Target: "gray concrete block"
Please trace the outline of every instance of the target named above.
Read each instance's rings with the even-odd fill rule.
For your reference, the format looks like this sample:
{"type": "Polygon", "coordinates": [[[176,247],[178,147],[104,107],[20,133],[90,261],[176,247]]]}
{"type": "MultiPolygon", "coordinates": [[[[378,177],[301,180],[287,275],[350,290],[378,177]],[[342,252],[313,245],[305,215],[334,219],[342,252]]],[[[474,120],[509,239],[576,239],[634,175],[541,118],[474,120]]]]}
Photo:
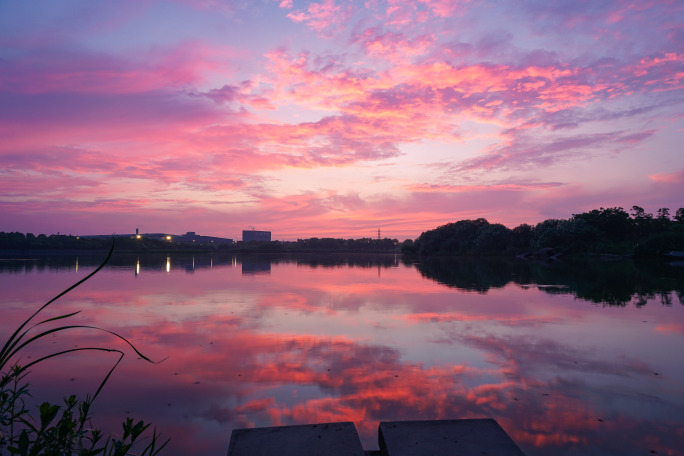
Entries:
{"type": "Polygon", "coordinates": [[[401,421],[387,422],[380,423],[378,440],[382,456],[480,456],[484,455],[495,456],[524,456],[524,454],[510,437],[494,419],[465,419],[460,420],[401,421]]]}
{"type": "Polygon", "coordinates": [[[247,429],[236,429],[232,432],[227,456],[364,456],[364,452],[357,432],[353,423],[349,422],[270,427],[247,429]]]}

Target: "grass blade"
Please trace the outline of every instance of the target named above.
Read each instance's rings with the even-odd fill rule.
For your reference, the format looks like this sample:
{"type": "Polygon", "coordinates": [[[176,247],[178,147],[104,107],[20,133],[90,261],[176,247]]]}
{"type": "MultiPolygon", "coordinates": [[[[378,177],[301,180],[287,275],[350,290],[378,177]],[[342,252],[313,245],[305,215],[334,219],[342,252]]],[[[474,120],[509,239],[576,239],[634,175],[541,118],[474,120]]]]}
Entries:
{"type": "Polygon", "coordinates": [[[90,329],[104,332],[112,335],[126,343],[139,357],[153,364],[157,364],[163,361],[163,359],[157,362],[153,361],[139,351],[129,340],[115,332],[105,329],[93,326],[85,325],[69,325],[49,329],[33,336],[14,349],[13,351],[9,353],[8,359],[17,354],[22,349],[33,342],[53,333],[64,331],[71,329],[76,329],[80,328],[85,329],[90,329]]]}
{"type": "Polygon", "coordinates": [[[27,331],[22,333],[22,331],[30,322],[34,318],[43,310],[59,298],[75,288],[89,279],[102,269],[112,256],[114,248],[114,242],[112,239],[112,245],[105,260],[92,272],[82,279],[57,295],[46,303],[20,325],[15,331],[7,340],[0,352],[0,372],[4,369],[11,356],[6,355],[11,352],[17,353],[14,349],[19,341],[25,336],[27,331]]]}

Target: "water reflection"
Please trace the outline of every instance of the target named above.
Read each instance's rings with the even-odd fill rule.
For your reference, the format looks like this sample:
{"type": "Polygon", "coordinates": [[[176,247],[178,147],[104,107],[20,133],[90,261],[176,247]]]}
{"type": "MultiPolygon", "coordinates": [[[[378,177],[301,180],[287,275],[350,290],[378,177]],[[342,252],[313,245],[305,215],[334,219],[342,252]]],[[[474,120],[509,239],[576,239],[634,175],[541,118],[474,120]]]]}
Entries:
{"type": "Polygon", "coordinates": [[[271,273],[271,259],[257,256],[248,256],[241,259],[242,267],[242,275],[259,275],[263,274],[268,275],[271,273]]]}
{"type": "Polygon", "coordinates": [[[438,259],[425,259],[415,265],[422,275],[445,285],[465,290],[470,290],[484,293],[493,288],[501,288],[510,283],[514,283],[528,287],[536,287],[549,294],[564,294],[571,293],[581,299],[606,305],[622,306],[632,303],[639,306],[656,297],[665,305],[672,305],[671,293],[675,292],[678,302],[684,304],[684,268],[664,262],[604,261],[567,261],[545,264],[528,261],[509,261],[498,259],[481,260],[457,258],[440,258],[438,259]]]}
{"type": "MultiPolygon", "coordinates": [[[[163,253],[155,253],[133,254],[116,252],[107,265],[107,269],[133,269],[138,272],[147,270],[151,271],[165,269],[168,273],[174,266],[190,271],[230,265],[235,267],[239,264],[246,267],[247,271],[251,269],[267,271],[272,264],[288,264],[292,263],[303,266],[330,268],[341,268],[349,266],[367,268],[379,268],[398,267],[400,258],[396,255],[333,254],[329,255],[273,255],[269,254],[237,256],[233,254],[192,254],[174,253],[170,255],[163,253]]],[[[66,271],[73,270],[78,273],[79,260],[81,267],[95,267],[99,265],[106,254],[91,253],[85,256],[81,253],[79,257],[67,254],[55,255],[36,255],[25,258],[0,258],[0,273],[29,273],[39,270],[66,271]]]]}
{"type": "MultiPolygon", "coordinates": [[[[159,365],[149,365],[128,354],[97,401],[95,412],[110,429],[119,429],[119,419],[128,414],[151,421],[173,441],[166,454],[226,454],[231,428],[329,421],[355,421],[367,449],[377,447],[377,423],[382,420],[494,417],[530,456],[574,454],[677,454],[684,434],[684,366],[673,358],[673,349],[684,344],[684,305],[660,306],[662,295],[678,300],[680,271],[654,265],[566,266],[550,271],[534,264],[429,263],[403,264],[392,256],[374,258],[286,257],[161,256],[117,256],[112,265],[59,302],[59,312],[81,310],[79,323],[100,325],[128,336],[153,359],[169,358],[159,365]],[[576,299],[594,302],[602,296],[621,302],[640,295],[648,306],[593,306],[576,299]],[[244,264],[268,264],[269,273],[254,281],[244,274],[244,264]],[[609,281],[614,279],[627,288],[623,291],[609,281]]],[[[26,262],[20,271],[0,268],[0,286],[3,290],[3,317],[0,326],[4,335],[36,305],[75,280],[74,261],[68,267],[48,258],[26,262]]],[[[112,360],[87,354],[44,365],[31,373],[35,398],[53,397],[54,402],[70,392],[93,392],[112,360]]],[[[27,355],[82,344],[118,347],[106,334],[85,332],[58,339],[27,355]]],[[[80,257],[79,277],[94,269],[95,262],[80,257]]]]}

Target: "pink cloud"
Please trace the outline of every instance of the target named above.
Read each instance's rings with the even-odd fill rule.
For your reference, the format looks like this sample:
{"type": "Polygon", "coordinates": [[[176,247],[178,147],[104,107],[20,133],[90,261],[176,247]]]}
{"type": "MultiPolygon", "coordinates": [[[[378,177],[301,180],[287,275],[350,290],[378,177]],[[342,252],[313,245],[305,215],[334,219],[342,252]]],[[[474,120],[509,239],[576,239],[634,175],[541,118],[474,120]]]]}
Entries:
{"type": "Polygon", "coordinates": [[[514,315],[473,315],[465,313],[443,312],[431,312],[429,313],[415,313],[404,315],[402,318],[412,323],[436,323],[451,322],[494,321],[506,326],[537,326],[558,321],[556,317],[530,317],[514,315]]]}
{"type": "Polygon", "coordinates": [[[424,4],[437,16],[443,18],[451,16],[456,12],[465,9],[465,5],[471,1],[469,0],[419,0],[420,3],[424,4]]]}
{"type": "MultiPolygon", "coordinates": [[[[406,125],[417,126],[426,124],[421,118],[430,119],[432,130],[439,135],[453,131],[458,118],[469,117],[486,122],[521,122],[521,117],[528,120],[528,127],[537,126],[563,114],[568,118],[561,123],[555,120],[557,126],[576,125],[589,119],[575,115],[570,118],[571,111],[604,98],[614,97],[620,92],[651,89],[642,81],[610,81],[615,68],[607,69],[605,74],[598,74],[588,68],[573,68],[566,66],[532,66],[515,68],[507,65],[475,65],[456,67],[443,62],[428,64],[402,64],[395,66],[391,73],[352,73],[337,62],[318,67],[307,54],[294,58],[281,51],[269,55],[275,73],[281,76],[273,82],[278,89],[277,94],[284,100],[293,99],[312,108],[335,109],[354,113],[357,117],[393,119],[400,122],[408,116],[410,120],[406,125]]],[[[375,39],[366,38],[366,44],[372,47],[375,39]]],[[[421,137],[430,132],[412,134],[421,137]]],[[[383,49],[379,52],[396,52],[383,49]]]]}
{"type": "MultiPolygon", "coordinates": [[[[556,37],[548,29],[560,26],[587,32],[588,37],[624,35],[623,24],[641,24],[649,30],[661,20],[667,29],[652,40],[610,48],[611,52],[575,54],[576,40],[559,49],[551,41],[543,49],[518,47],[516,27],[502,34],[477,16],[480,6],[472,2],[421,1],[414,4],[397,1],[368,1],[363,8],[330,0],[314,2],[297,9],[287,0],[269,4],[280,15],[290,12],[292,20],[319,33],[344,37],[341,41],[330,40],[324,53],[292,39],[287,46],[302,50],[292,54],[281,47],[265,53],[266,65],[260,73],[247,76],[250,53],[205,35],[198,41],[164,45],[149,45],[125,55],[70,46],[66,35],[57,35],[54,43],[23,44],[21,50],[7,55],[0,71],[0,132],[4,139],[0,152],[5,168],[5,186],[16,201],[34,194],[44,180],[65,198],[71,184],[75,201],[88,188],[96,206],[116,198],[116,181],[122,179],[149,197],[133,204],[124,190],[118,195],[130,207],[164,205],[176,197],[179,205],[203,204],[217,206],[239,202],[270,221],[278,219],[263,214],[279,198],[324,216],[336,223],[341,214],[356,215],[347,226],[364,230],[384,219],[403,230],[411,223],[425,224],[478,212],[459,196],[471,195],[491,210],[500,206],[484,200],[511,191],[506,201],[524,201],[530,192],[553,194],[553,183],[517,182],[513,177],[500,182],[462,183],[463,172],[522,171],[641,146],[666,131],[655,123],[670,118],[678,106],[684,68],[684,56],[672,45],[678,42],[677,14],[683,8],[674,3],[596,4],[589,15],[585,6],[565,4],[497,10],[526,25],[532,18],[547,18],[533,31],[556,37]],[[313,189],[294,194],[275,193],[279,184],[260,175],[292,168],[346,167],[411,155],[416,148],[433,141],[446,145],[469,142],[473,124],[493,132],[479,150],[445,163],[437,179],[427,184],[407,178],[397,185],[398,196],[369,195],[332,186],[316,199],[313,189]],[[398,217],[378,208],[379,201],[420,214],[398,217]],[[307,121],[282,120],[284,111],[305,111],[307,121]],[[235,200],[213,199],[221,192],[235,192],[235,200]],[[649,127],[633,127],[637,120],[650,121],[649,127]],[[615,124],[608,130],[596,126],[603,122],[615,124]],[[464,203],[465,210],[446,209],[464,203]]],[[[124,12],[106,28],[112,32],[132,17],[142,20],[151,7],[124,12]]],[[[679,178],[651,171],[654,188],[679,178]]],[[[219,3],[203,2],[194,14],[221,9],[219,3]]]]}
{"type": "MultiPolygon", "coordinates": [[[[280,79],[280,94],[294,94],[302,102],[318,106],[333,106],[355,114],[360,119],[382,119],[389,126],[401,121],[401,131],[411,136],[424,138],[432,136],[438,138],[454,137],[454,115],[459,114],[490,122],[520,120],[522,114],[529,122],[521,124],[526,128],[536,128],[550,121],[555,129],[577,125],[591,119],[572,111],[606,96],[613,97],[620,91],[633,90],[635,86],[609,80],[608,71],[614,72],[614,67],[602,74],[582,68],[532,66],[521,68],[505,66],[477,65],[458,68],[445,64],[417,65],[401,65],[394,69],[391,82],[381,74],[358,74],[352,80],[342,67],[330,66],[323,71],[313,68],[307,55],[293,61],[285,54],[271,55],[285,79],[280,79]],[[440,97],[434,97],[435,90],[439,90],[440,97]]],[[[593,138],[555,139],[545,150],[543,157],[532,158],[533,154],[525,154],[538,165],[564,158],[562,151],[582,148],[608,140],[636,145],[656,132],[650,130],[642,132],[617,136],[597,135],[593,138]]],[[[630,115],[647,112],[643,110],[631,110],[630,115]]],[[[396,136],[393,142],[402,142],[402,138],[396,136]]]]}
{"type": "Polygon", "coordinates": [[[656,326],[655,330],[659,332],[665,333],[684,334],[684,324],[672,323],[666,323],[664,324],[660,324],[656,326]]]}
{"type": "Polygon", "coordinates": [[[408,37],[401,33],[397,32],[383,30],[379,27],[373,27],[365,30],[353,38],[353,42],[359,42],[367,54],[380,57],[385,59],[389,62],[396,64],[407,60],[422,56],[433,46],[436,40],[432,34],[425,34],[414,37],[408,37]]]}
{"type": "Polygon", "coordinates": [[[650,175],[649,176],[650,179],[655,182],[662,183],[671,184],[684,183],[684,169],[671,173],[665,173],[650,175]]]}
{"type": "Polygon", "coordinates": [[[4,65],[0,72],[0,90],[20,94],[63,93],[77,93],[126,94],[146,92],[168,88],[177,88],[202,83],[208,71],[216,70],[219,64],[236,54],[228,48],[214,48],[198,42],[190,42],[162,51],[157,49],[126,58],[118,56],[48,48],[42,48],[29,51],[14,59],[11,65],[4,65]]]}
{"type": "Polygon", "coordinates": [[[412,23],[418,19],[421,22],[426,19],[418,13],[415,4],[393,0],[388,0],[386,9],[383,12],[383,22],[394,27],[404,27],[412,23]]]}
{"type": "Polygon", "coordinates": [[[573,157],[582,156],[589,156],[608,147],[620,144],[620,151],[624,148],[626,144],[633,146],[652,136],[653,131],[628,134],[624,132],[613,132],[594,134],[583,134],[572,136],[545,138],[533,138],[526,134],[517,133],[512,135],[508,142],[497,146],[482,156],[466,160],[452,167],[450,171],[457,172],[494,169],[524,169],[532,167],[547,166],[554,163],[568,160],[573,157]]]}
{"type": "Polygon", "coordinates": [[[0,192],[4,198],[29,198],[34,200],[40,196],[65,197],[72,195],[76,192],[88,192],[97,193],[101,183],[98,179],[81,176],[71,176],[61,172],[52,171],[40,174],[40,179],[35,179],[35,173],[13,170],[6,170],[0,174],[2,178],[0,182],[0,192]]]}
{"type": "Polygon", "coordinates": [[[530,182],[522,183],[518,182],[514,183],[470,185],[451,185],[429,184],[411,184],[406,188],[413,192],[444,192],[448,193],[457,192],[499,191],[520,191],[541,190],[564,185],[558,182],[530,182]]]}
{"type": "Polygon", "coordinates": [[[213,89],[203,92],[190,92],[191,95],[203,96],[213,101],[217,104],[223,104],[231,106],[239,103],[243,105],[261,109],[273,109],[274,105],[266,98],[259,94],[255,94],[251,93],[252,85],[248,80],[238,85],[225,85],[219,88],[213,89]]]}
{"type": "Polygon", "coordinates": [[[293,11],[286,16],[295,22],[303,22],[310,28],[320,33],[329,33],[331,28],[345,22],[350,12],[348,6],[344,6],[337,4],[336,0],[324,0],[321,2],[314,2],[310,3],[305,11],[293,11]]]}

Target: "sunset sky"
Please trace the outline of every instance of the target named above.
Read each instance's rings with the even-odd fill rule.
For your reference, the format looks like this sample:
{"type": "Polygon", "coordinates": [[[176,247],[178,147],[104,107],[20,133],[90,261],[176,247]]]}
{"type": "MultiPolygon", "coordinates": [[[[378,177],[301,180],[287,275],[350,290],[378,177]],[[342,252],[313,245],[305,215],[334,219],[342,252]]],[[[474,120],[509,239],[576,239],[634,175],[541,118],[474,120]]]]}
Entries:
{"type": "Polygon", "coordinates": [[[641,205],[648,211],[684,206],[684,3],[680,0],[484,0],[368,0],[364,1],[222,0],[129,1],[0,1],[0,231],[75,234],[97,234],[143,232],[197,233],[238,239],[247,227],[272,231],[274,240],[292,240],[307,237],[367,237],[416,238],[422,231],[459,219],[483,217],[512,227],[602,207],[641,205]]]}

